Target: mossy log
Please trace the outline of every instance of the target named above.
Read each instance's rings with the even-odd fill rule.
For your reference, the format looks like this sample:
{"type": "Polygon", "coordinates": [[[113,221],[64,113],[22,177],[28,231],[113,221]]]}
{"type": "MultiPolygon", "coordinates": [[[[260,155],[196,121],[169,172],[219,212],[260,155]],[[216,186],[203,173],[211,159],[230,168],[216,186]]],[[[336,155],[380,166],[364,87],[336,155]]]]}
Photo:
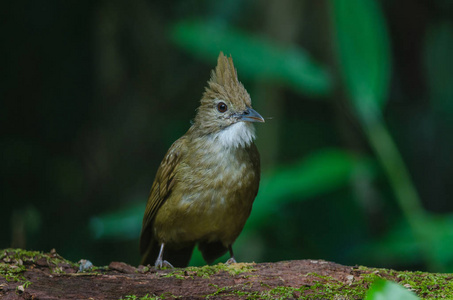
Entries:
{"type": "Polygon", "coordinates": [[[174,298],[185,299],[197,299],[201,298],[218,299],[289,299],[293,298],[314,299],[363,299],[369,286],[378,278],[392,280],[413,291],[421,298],[453,298],[453,274],[439,274],[420,272],[402,272],[386,269],[345,266],[321,260],[299,260],[270,263],[240,263],[228,265],[220,264],[212,266],[157,270],[153,267],[145,266],[134,267],[120,262],[113,262],[107,267],[96,267],[80,272],[78,264],[66,260],[53,251],[45,253],[15,249],[0,250],[0,299],[170,299],[174,298]]]}

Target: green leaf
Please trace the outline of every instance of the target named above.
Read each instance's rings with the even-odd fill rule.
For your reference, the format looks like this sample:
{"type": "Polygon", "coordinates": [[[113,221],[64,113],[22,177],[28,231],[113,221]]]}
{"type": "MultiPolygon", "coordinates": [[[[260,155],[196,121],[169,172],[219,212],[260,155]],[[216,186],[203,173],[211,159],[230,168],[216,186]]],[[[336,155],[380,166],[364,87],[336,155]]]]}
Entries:
{"type": "Polygon", "coordinates": [[[341,72],[350,95],[356,108],[362,114],[371,108],[382,109],[385,104],[387,97],[390,73],[391,59],[388,34],[386,29],[384,17],[380,8],[375,0],[332,0],[332,9],[336,34],[337,46],[339,53],[339,60],[341,72]]]}
{"type": "Polygon", "coordinates": [[[200,59],[214,62],[222,50],[227,55],[232,55],[240,78],[248,78],[278,81],[289,86],[298,92],[314,96],[328,94],[331,90],[331,79],[328,72],[311,59],[304,50],[296,46],[286,47],[280,46],[273,42],[238,29],[234,29],[219,23],[196,20],[190,21],[186,20],[175,24],[171,30],[171,37],[174,43],[200,59]]]}
{"type": "Polygon", "coordinates": [[[402,286],[394,282],[381,279],[376,281],[375,281],[367,293],[365,300],[413,300],[420,299],[412,292],[406,289],[402,286]]]}
{"type": "Polygon", "coordinates": [[[272,214],[281,203],[287,201],[299,201],[308,199],[314,196],[326,193],[339,188],[350,183],[353,176],[360,172],[369,172],[372,176],[376,171],[373,164],[369,159],[356,156],[346,151],[339,149],[324,149],[316,152],[300,161],[287,166],[279,167],[264,174],[260,184],[260,189],[257,197],[255,200],[250,220],[250,226],[257,226],[260,222],[268,220],[267,216],[272,214]]]}

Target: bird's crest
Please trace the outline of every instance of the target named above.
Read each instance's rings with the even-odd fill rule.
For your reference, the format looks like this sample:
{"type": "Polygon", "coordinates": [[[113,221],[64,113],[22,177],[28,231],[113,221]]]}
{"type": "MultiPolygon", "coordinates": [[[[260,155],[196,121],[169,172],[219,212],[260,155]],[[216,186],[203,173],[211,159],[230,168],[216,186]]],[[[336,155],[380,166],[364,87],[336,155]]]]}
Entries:
{"type": "Polygon", "coordinates": [[[226,57],[221,51],[217,61],[217,67],[212,71],[210,80],[208,82],[208,86],[206,89],[202,99],[202,104],[207,101],[218,98],[227,99],[239,109],[244,108],[247,106],[251,106],[250,96],[244,87],[239,81],[237,76],[237,72],[235,68],[231,57],[226,57]]]}

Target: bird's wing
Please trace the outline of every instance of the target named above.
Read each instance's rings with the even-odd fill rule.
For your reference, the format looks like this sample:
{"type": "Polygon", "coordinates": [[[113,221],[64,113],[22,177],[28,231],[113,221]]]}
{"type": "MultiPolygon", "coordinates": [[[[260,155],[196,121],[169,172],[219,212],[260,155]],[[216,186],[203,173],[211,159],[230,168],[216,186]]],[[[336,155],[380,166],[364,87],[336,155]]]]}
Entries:
{"type": "Polygon", "coordinates": [[[261,171],[260,162],[260,155],[256,146],[254,143],[252,143],[251,148],[251,153],[250,157],[255,170],[256,170],[255,182],[253,185],[254,190],[255,188],[255,193],[253,199],[257,196],[259,187],[261,171]]]}
{"type": "Polygon", "coordinates": [[[152,225],[157,212],[162,205],[170,195],[175,184],[176,167],[186,152],[186,139],[184,136],[173,143],[173,144],[167,152],[159,167],[153,184],[151,188],[143,219],[142,230],[140,240],[140,252],[143,254],[148,251],[153,235],[152,225]]]}

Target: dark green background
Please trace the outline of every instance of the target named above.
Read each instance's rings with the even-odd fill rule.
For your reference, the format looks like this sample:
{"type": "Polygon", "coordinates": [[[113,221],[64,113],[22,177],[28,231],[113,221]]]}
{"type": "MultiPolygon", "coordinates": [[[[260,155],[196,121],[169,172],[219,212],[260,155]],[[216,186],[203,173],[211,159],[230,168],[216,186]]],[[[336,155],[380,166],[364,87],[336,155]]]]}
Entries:
{"type": "MultiPolygon", "coordinates": [[[[85,257],[97,265],[108,264],[111,260],[139,263],[138,238],[144,206],[157,168],[168,147],[187,130],[219,52],[233,56],[241,80],[251,95],[254,108],[266,118],[266,123],[257,125],[257,144],[262,156],[263,180],[251,217],[235,246],[237,260],[257,262],[312,258],[320,258],[346,264],[453,272],[453,186],[450,181],[453,176],[453,4],[444,0],[396,1],[359,0],[285,1],[44,1],[11,2],[2,13],[0,140],[1,172],[0,248],[17,247],[45,251],[55,248],[62,256],[75,261],[85,257]]],[[[203,264],[196,252],[192,264],[203,264]]]]}

